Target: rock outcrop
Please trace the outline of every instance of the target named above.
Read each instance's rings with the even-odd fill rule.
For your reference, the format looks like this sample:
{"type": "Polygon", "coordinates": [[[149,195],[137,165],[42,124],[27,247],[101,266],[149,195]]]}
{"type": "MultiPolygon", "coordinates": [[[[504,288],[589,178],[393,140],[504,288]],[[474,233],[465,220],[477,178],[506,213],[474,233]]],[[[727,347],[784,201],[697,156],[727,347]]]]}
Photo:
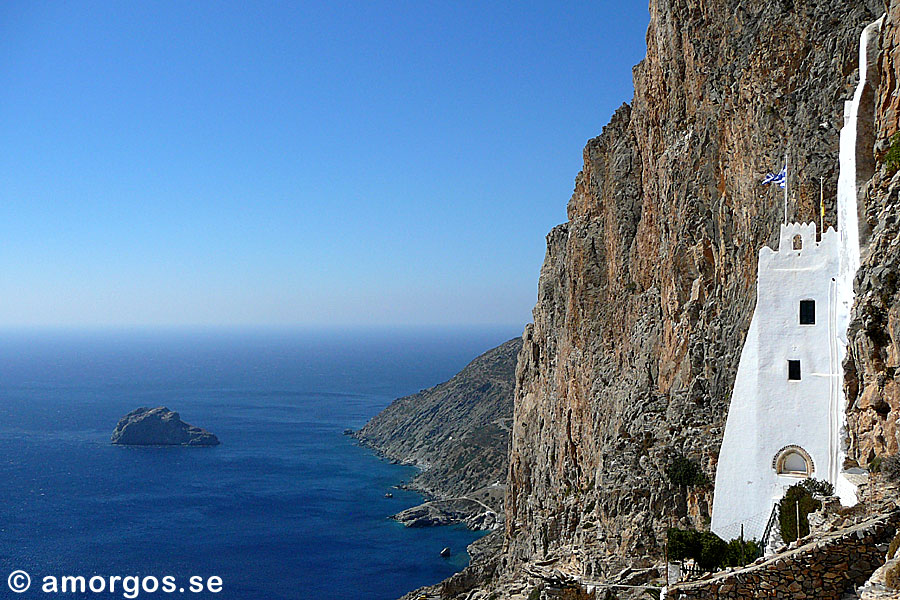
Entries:
{"type": "Polygon", "coordinates": [[[439,500],[432,500],[405,510],[390,517],[408,527],[425,527],[447,525],[458,523],[463,523],[469,528],[475,530],[495,530],[502,521],[502,512],[497,512],[480,499],[468,496],[439,500]]]}
{"type": "Polygon", "coordinates": [[[141,446],[154,445],[214,446],[220,443],[215,435],[204,429],[190,425],[182,421],[178,413],[171,411],[165,407],[150,408],[142,407],[132,411],[120,419],[111,437],[112,444],[141,446]]]}
{"type": "MultiPolygon", "coordinates": [[[[502,514],[503,484],[506,478],[516,359],[522,344],[521,338],[515,338],[477,357],[450,380],[415,394],[395,400],[354,435],[359,441],[387,458],[422,468],[421,472],[406,486],[437,499],[473,497],[490,508],[495,517],[502,514]]],[[[490,517],[475,503],[464,503],[493,524],[499,521],[490,517]]],[[[438,507],[430,507],[425,513],[433,514],[438,507]]]]}

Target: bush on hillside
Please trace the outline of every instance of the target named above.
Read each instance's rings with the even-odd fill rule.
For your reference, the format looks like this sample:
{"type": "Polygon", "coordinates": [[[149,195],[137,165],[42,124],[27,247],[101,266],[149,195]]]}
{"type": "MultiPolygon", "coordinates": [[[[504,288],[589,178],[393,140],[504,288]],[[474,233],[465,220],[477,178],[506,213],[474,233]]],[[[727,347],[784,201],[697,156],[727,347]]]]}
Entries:
{"type": "Polygon", "coordinates": [[[748,564],[754,561],[757,557],[761,555],[759,543],[755,539],[747,540],[742,540],[738,538],[729,541],[722,562],[722,567],[740,567],[748,564]]]}
{"type": "Polygon", "coordinates": [[[894,558],[897,552],[898,548],[900,548],[900,533],[898,533],[893,539],[890,544],[888,550],[887,557],[889,560],[894,558]]]}
{"type": "Polygon", "coordinates": [[[890,589],[900,589],[900,563],[896,563],[885,571],[885,585],[890,589]]]}
{"type": "Polygon", "coordinates": [[[900,167],[900,132],[893,135],[890,139],[890,146],[884,157],[884,161],[888,174],[892,176],[900,167]]]}
{"type": "Polygon", "coordinates": [[[801,485],[814,496],[825,497],[832,496],[834,493],[834,486],[829,482],[813,478],[809,478],[802,481],[800,485],[801,485]]]}
{"type": "Polygon", "coordinates": [[[696,462],[678,453],[669,465],[665,469],[665,473],[669,481],[674,485],[687,487],[698,486],[703,486],[709,484],[709,479],[696,462]]]}
{"type": "Polygon", "coordinates": [[[744,540],[736,539],[726,542],[714,533],[706,531],[686,530],[673,528],[668,531],[668,552],[669,560],[678,560],[693,559],[702,570],[712,572],[727,567],[739,567],[750,563],[760,556],[760,548],[757,540],[744,540]]]}
{"type": "Polygon", "coordinates": [[[717,571],[722,565],[728,548],[728,544],[712,532],[703,532],[695,530],[682,530],[673,528],[668,531],[668,552],[670,560],[680,560],[691,559],[695,560],[699,567],[705,571],[717,571]]]}
{"type": "Polygon", "coordinates": [[[779,502],[779,522],[782,539],[786,542],[792,542],[809,534],[808,514],[820,508],[821,502],[815,499],[810,492],[801,482],[788,488],[784,496],[779,502]],[[798,511],[799,513],[799,537],[798,534],[798,511]]]}
{"type": "Polygon", "coordinates": [[[876,473],[880,472],[882,457],[878,456],[868,463],[867,467],[868,471],[872,473],[876,473]]]}

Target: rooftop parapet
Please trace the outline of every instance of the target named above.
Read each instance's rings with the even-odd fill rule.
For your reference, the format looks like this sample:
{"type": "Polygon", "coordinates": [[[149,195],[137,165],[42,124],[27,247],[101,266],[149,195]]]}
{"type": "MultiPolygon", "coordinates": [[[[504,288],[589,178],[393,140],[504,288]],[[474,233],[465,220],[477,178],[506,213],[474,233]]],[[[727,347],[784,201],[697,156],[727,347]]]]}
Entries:
{"type": "Polygon", "coordinates": [[[807,223],[792,223],[781,226],[778,248],[774,250],[766,245],[759,250],[759,266],[760,270],[771,267],[777,269],[800,269],[819,268],[832,263],[836,276],[840,249],[840,236],[832,227],[828,228],[817,242],[816,238],[817,228],[814,222],[807,223]]]}

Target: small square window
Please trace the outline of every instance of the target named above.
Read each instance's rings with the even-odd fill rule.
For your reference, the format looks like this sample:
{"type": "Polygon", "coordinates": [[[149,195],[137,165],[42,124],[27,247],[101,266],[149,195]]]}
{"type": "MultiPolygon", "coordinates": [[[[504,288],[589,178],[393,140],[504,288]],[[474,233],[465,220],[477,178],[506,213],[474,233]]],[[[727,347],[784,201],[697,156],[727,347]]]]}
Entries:
{"type": "Polygon", "coordinates": [[[801,368],[799,360],[788,360],[788,380],[801,380],[801,368]]]}
{"type": "Polygon", "coordinates": [[[801,300],[800,303],[799,319],[800,324],[815,324],[815,300],[801,300]]]}

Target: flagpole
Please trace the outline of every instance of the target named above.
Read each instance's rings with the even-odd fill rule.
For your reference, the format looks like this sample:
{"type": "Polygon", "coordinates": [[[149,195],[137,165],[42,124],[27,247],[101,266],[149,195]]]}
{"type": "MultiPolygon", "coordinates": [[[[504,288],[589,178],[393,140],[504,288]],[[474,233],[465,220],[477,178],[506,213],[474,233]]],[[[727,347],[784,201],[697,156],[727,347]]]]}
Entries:
{"type": "Polygon", "coordinates": [[[786,150],[784,164],[785,175],[785,179],[784,210],[784,224],[787,225],[788,223],[788,192],[789,188],[788,183],[789,180],[788,175],[788,154],[786,150]]]}
{"type": "Polygon", "coordinates": [[[823,192],[824,178],[820,176],[820,231],[823,235],[824,231],[824,216],[825,212],[824,203],[824,196],[823,192]]]}

